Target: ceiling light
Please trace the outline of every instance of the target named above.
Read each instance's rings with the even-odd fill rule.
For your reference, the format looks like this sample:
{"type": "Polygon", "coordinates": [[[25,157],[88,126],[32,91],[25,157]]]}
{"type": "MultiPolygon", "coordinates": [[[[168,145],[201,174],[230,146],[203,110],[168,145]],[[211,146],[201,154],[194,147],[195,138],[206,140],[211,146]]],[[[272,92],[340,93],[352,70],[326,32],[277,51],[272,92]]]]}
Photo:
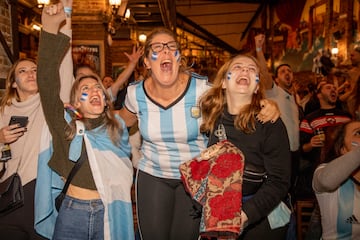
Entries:
{"type": "Polygon", "coordinates": [[[124,15],[125,19],[129,19],[131,14],[129,7],[127,10],[126,8],[125,17],[124,15]]]}
{"type": "Polygon", "coordinates": [[[113,15],[116,15],[121,4],[121,0],[109,0],[109,5],[112,7],[112,11],[113,15]]]}
{"type": "Polygon", "coordinates": [[[50,0],[37,0],[38,6],[38,8],[42,8],[45,6],[43,5],[48,5],[50,2],[50,0]]]}
{"type": "Polygon", "coordinates": [[[335,47],[336,48],[332,48],[331,51],[331,52],[333,55],[337,55],[339,51],[339,49],[335,47]]]}
{"type": "Polygon", "coordinates": [[[143,33],[141,34],[140,34],[138,38],[141,43],[145,43],[145,42],[147,38],[147,36],[143,33]]]}

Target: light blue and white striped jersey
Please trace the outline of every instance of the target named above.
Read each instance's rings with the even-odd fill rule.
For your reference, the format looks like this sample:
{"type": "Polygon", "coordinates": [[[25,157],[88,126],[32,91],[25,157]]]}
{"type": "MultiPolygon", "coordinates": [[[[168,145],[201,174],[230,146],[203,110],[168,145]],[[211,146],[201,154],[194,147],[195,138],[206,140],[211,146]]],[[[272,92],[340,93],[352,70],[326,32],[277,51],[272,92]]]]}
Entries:
{"type": "Polygon", "coordinates": [[[183,94],[167,108],[162,107],[153,100],[149,98],[144,88],[144,81],[128,87],[127,94],[125,101],[125,107],[131,112],[137,115],[139,123],[139,127],[140,133],[143,138],[142,150],[143,156],[139,161],[138,168],[143,171],[154,176],[158,177],[174,179],[180,179],[179,165],[184,162],[193,158],[206,148],[208,140],[206,136],[200,133],[199,128],[202,120],[198,100],[203,93],[211,87],[206,77],[193,73],[183,94]]]}
{"type": "MultiPolygon", "coordinates": [[[[326,240],[330,239],[343,240],[353,240],[360,239],[360,192],[357,188],[356,184],[349,178],[344,182],[335,190],[331,192],[325,192],[319,193],[315,191],[316,197],[320,207],[322,228],[322,239],[326,240]]],[[[320,165],[315,171],[325,167],[327,163],[320,165]]]]}

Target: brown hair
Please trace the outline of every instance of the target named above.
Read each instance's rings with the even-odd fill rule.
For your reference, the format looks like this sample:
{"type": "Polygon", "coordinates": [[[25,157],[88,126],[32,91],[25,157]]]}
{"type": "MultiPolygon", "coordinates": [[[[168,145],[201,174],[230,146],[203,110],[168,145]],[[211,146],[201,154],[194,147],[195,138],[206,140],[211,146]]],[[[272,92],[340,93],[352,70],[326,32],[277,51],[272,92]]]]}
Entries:
{"type": "MultiPolygon", "coordinates": [[[[122,133],[122,129],[119,123],[115,118],[113,111],[113,105],[109,95],[103,85],[102,85],[100,77],[95,74],[93,75],[82,75],[77,78],[74,82],[70,94],[70,104],[74,106],[77,100],[80,83],[83,79],[90,78],[96,80],[100,85],[105,97],[106,106],[103,113],[104,119],[104,123],[110,137],[113,143],[118,146],[119,144],[120,136],[122,133]]],[[[66,140],[70,140],[74,138],[76,131],[76,123],[75,125],[76,116],[73,116],[68,128],[65,131],[66,140]]],[[[89,121],[85,118],[80,120],[84,122],[85,126],[89,126],[89,121]]],[[[79,110],[80,114],[83,114],[80,112],[79,110]]]]}
{"type": "Polygon", "coordinates": [[[37,65],[36,61],[34,59],[28,58],[21,58],[23,59],[19,59],[13,64],[8,73],[5,84],[5,92],[1,100],[0,105],[0,110],[2,114],[6,106],[10,106],[13,98],[14,98],[18,101],[20,101],[20,98],[18,94],[17,89],[12,87],[12,86],[16,80],[15,74],[16,69],[20,62],[29,61],[37,65]]]}
{"type": "Polygon", "coordinates": [[[341,150],[344,146],[345,139],[345,135],[347,130],[347,126],[351,123],[357,121],[349,121],[345,123],[335,126],[330,126],[326,128],[325,133],[326,136],[325,139],[324,147],[321,149],[321,153],[319,165],[321,163],[329,162],[342,155],[341,150]]]}
{"type": "MultiPolygon", "coordinates": [[[[213,84],[212,88],[203,95],[200,100],[200,104],[202,115],[202,119],[203,121],[200,127],[200,131],[204,133],[213,132],[214,128],[215,122],[220,116],[223,112],[226,105],[226,96],[225,91],[222,87],[223,82],[226,78],[227,73],[231,65],[237,58],[242,57],[247,57],[253,60],[258,67],[258,62],[253,56],[247,55],[237,55],[229,60],[221,67],[216,76],[213,84]]],[[[254,93],[252,97],[251,103],[243,107],[240,111],[235,118],[234,125],[236,128],[241,130],[247,133],[251,133],[255,131],[256,115],[260,112],[261,108],[260,104],[260,100],[264,98],[263,86],[260,80],[259,84],[259,88],[256,94],[254,93]]]]}

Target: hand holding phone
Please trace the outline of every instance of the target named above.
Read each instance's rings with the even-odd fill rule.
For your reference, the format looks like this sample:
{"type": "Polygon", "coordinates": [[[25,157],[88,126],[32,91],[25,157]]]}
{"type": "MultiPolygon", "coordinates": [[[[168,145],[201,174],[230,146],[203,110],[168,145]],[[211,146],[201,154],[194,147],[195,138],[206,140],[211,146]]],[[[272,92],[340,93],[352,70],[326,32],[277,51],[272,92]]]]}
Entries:
{"type": "Polygon", "coordinates": [[[28,122],[28,117],[26,116],[11,116],[9,123],[9,125],[18,124],[19,124],[19,127],[26,127],[26,126],[28,122]]]}

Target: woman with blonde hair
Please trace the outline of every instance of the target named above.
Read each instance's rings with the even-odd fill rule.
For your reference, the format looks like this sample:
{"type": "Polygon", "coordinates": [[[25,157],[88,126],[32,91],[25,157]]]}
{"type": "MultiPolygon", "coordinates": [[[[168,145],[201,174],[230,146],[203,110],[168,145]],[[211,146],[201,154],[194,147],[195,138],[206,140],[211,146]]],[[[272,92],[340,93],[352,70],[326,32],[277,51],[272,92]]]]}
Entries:
{"type": "Polygon", "coordinates": [[[79,76],[73,84],[70,95],[70,111],[64,111],[64,104],[59,95],[61,85],[59,79],[59,64],[64,53],[70,44],[70,39],[57,31],[64,19],[66,8],[60,3],[44,7],[42,18],[43,28],[40,35],[38,59],[39,58],[37,78],[42,105],[47,125],[42,132],[42,142],[39,160],[38,182],[36,188],[36,208],[39,217],[35,228],[48,238],[55,239],[134,239],[134,234],[131,195],[131,189],[133,178],[133,169],[130,159],[130,146],[128,142],[128,133],[123,120],[114,114],[110,97],[103,85],[99,76],[95,74],[79,76]],[[55,201],[65,182],[70,183],[64,193],[64,199],[55,206],[55,201]],[[72,170],[81,164],[81,165],[70,181],[72,170]],[[55,51],[49,47],[57,45],[55,51]]]}
{"type": "MultiPolygon", "coordinates": [[[[256,181],[249,181],[244,176],[242,186],[242,198],[237,201],[242,201],[241,222],[241,228],[242,232],[239,239],[285,239],[288,221],[277,224],[268,216],[281,202],[287,195],[290,184],[290,149],[286,129],[281,119],[277,119],[274,123],[261,123],[257,118],[262,108],[261,102],[264,98],[263,87],[260,77],[259,67],[255,58],[245,55],[237,55],[224,64],[220,69],[215,79],[212,87],[200,100],[200,104],[203,121],[199,130],[209,135],[208,147],[223,139],[227,139],[243,152],[245,159],[245,170],[251,168],[260,174],[266,171],[266,175],[256,181]]],[[[233,202],[223,202],[224,206],[233,202]]]]}

